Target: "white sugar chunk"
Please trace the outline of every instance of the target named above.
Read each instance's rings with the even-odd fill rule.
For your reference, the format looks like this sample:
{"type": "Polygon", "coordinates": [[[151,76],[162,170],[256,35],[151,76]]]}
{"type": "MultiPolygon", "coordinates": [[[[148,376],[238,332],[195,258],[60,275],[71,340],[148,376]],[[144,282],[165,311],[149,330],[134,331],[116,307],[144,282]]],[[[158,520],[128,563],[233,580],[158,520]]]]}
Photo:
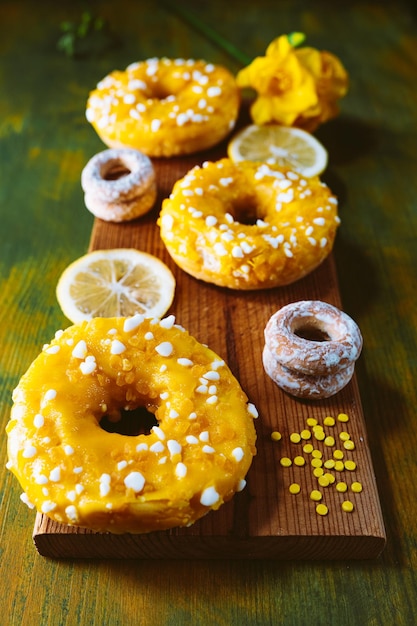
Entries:
{"type": "Polygon", "coordinates": [[[76,345],[72,351],[72,356],[75,358],[83,360],[86,357],[87,353],[87,346],[85,341],[84,340],[80,340],[76,345]]]}
{"type": "Polygon", "coordinates": [[[172,354],[173,350],[173,345],[169,342],[165,341],[167,342],[162,342],[162,343],[155,347],[155,349],[159,355],[164,357],[168,357],[172,354]]]}
{"type": "Polygon", "coordinates": [[[141,492],[143,488],[145,483],[145,479],[143,475],[138,471],[134,471],[127,475],[125,479],[124,478],[124,483],[127,488],[133,489],[136,493],[141,492]]]}
{"type": "Polygon", "coordinates": [[[123,343],[118,340],[113,340],[111,346],[111,354],[116,355],[122,354],[126,349],[126,347],[123,343]]]}
{"type": "Polygon", "coordinates": [[[217,503],[220,498],[220,496],[216,490],[213,486],[206,488],[202,493],[200,499],[200,503],[205,506],[212,506],[217,503]]]}

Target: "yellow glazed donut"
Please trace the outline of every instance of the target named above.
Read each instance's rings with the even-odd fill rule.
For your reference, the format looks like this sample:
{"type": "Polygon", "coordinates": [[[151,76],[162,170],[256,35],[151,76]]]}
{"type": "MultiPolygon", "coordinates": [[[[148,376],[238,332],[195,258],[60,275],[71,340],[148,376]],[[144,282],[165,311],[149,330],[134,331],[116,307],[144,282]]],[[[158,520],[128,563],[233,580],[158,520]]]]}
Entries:
{"type": "Polygon", "coordinates": [[[140,533],[190,525],[212,509],[217,509],[245,486],[245,476],[256,452],[253,420],[257,413],[224,361],[177,325],[173,316],[158,320],[137,316],[130,318],[98,318],[61,330],[35,360],[17,386],[8,428],[8,467],[17,477],[24,491],[22,500],[56,521],[99,531],[140,533]],[[156,420],[149,433],[130,435],[109,432],[99,425],[105,415],[115,422],[123,411],[131,411],[144,406],[156,420]]]}
{"type": "Polygon", "coordinates": [[[157,194],[156,176],[152,162],[147,156],[139,151],[131,149],[108,149],[97,154],[90,159],[82,171],[81,184],[85,194],[85,204],[89,211],[97,217],[106,221],[118,222],[132,220],[145,214],[152,208],[156,200],[157,194]]]}
{"type": "Polygon", "coordinates": [[[233,75],[225,68],[198,60],[154,58],[132,64],[123,71],[114,71],[104,78],[90,94],[87,104],[86,116],[104,143],[110,147],[129,147],[138,149],[153,157],[168,157],[205,150],[219,143],[234,128],[240,105],[240,93],[233,75]]]}
{"type": "Polygon", "coordinates": [[[263,362],[265,370],[278,386],[292,395],[305,398],[323,398],[332,396],[346,386],[353,376],[355,364],[361,353],[363,341],[359,328],[352,318],[336,307],[326,302],[311,300],[305,300],[287,304],[271,316],[265,328],[265,344],[263,352],[263,362]]]}
{"type": "Polygon", "coordinates": [[[301,278],[316,268],[331,252],[339,220],[337,213],[337,199],[318,177],[306,179],[287,168],[259,163],[246,162],[234,163],[227,158],[216,162],[207,162],[190,170],[182,180],[177,181],[169,198],[164,200],[158,222],[162,238],[169,253],[178,266],[196,278],[222,286],[242,290],[270,288],[291,283],[301,278]]]}

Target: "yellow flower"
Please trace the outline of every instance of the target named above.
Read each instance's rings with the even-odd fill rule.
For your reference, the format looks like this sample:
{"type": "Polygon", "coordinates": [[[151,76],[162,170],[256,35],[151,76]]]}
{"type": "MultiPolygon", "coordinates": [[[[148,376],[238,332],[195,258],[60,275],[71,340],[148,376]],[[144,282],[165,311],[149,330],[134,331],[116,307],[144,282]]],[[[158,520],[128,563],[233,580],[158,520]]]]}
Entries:
{"type": "Polygon", "coordinates": [[[283,35],[274,40],[267,48],[265,56],[256,58],[246,67],[239,72],[236,78],[238,85],[242,88],[253,88],[257,95],[251,107],[251,115],[254,122],[259,125],[270,123],[277,123],[289,126],[298,125],[311,130],[315,128],[321,123],[337,115],[338,111],[337,100],[347,92],[347,73],[339,60],[334,55],[307,47],[296,49],[293,47],[305,40],[302,34],[296,33],[290,36],[283,35]]]}
{"type": "Polygon", "coordinates": [[[317,106],[304,111],[299,118],[295,122],[297,126],[301,126],[308,130],[313,130],[323,123],[337,116],[339,112],[338,100],[346,95],[348,88],[348,74],[341,62],[336,56],[326,51],[319,51],[312,48],[305,47],[294,51],[300,61],[309,71],[313,77],[316,85],[316,91],[318,98],[317,106]]]}

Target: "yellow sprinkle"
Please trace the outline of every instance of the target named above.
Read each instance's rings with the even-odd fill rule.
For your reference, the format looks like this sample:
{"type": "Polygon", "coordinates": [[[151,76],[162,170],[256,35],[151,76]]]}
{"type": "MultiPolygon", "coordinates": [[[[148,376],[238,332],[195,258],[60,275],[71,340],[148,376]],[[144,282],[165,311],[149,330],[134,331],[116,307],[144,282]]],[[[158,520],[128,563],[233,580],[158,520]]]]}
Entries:
{"type": "Polygon", "coordinates": [[[290,435],[290,439],[292,443],[298,443],[301,441],[301,437],[299,433],[295,433],[295,432],[290,435]]]}
{"type": "Polygon", "coordinates": [[[336,490],[341,493],[343,493],[347,491],[347,485],[345,482],[341,481],[336,484],[336,490]]]}
{"type": "Polygon", "coordinates": [[[353,450],[355,449],[355,445],[353,441],[352,440],[348,440],[344,442],[343,447],[347,450],[353,450]]]}
{"type": "Polygon", "coordinates": [[[354,508],[354,506],[352,502],[348,501],[344,501],[341,506],[342,506],[342,509],[346,512],[352,512],[354,508]]]}
{"type": "Polygon", "coordinates": [[[310,494],[310,498],[315,501],[319,501],[322,499],[322,495],[320,491],[316,490],[312,490],[310,494]]]}
{"type": "Polygon", "coordinates": [[[344,413],[339,413],[339,416],[338,414],[337,418],[339,421],[340,422],[348,422],[349,420],[349,416],[344,413]]]}
{"type": "Polygon", "coordinates": [[[295,495],[299,493],[301,490],[301,486],[297,483],[292,483],[289,487],[289,489],[290,493],[295,495]]]}
{"type": "Polygon", "coordinates": [[[328,474],[324,474],[318,478],[318,482],[320,486],[325,487],[327,487],[330,483],[329,476],[328,474]]]}
{"type": "Polygon", "coordinates": [[[280,462],[281,466],[286,467],[290,467],[292,464],[292,462],[290,458],[286,457],[282,457],[280,460],[280,462]]]}
{"type": "Polygon", "coordinates": [[[346,470],[351,471],[355,470],[356,468],[356,464],[355,462],[351,460],[346,460],[344,464],[346,470]]]}
{"type": "Polygon", "coordinates": [[[342,431],[341,433],[340,431],[339,437],[341,441],[346,441],[350,439],[350,434],[347,432],[346,431],[342,431]]]}
{"type": "Polygon", "coordinates": [[[329,481],[329,484],[333,484],[334,483],[336,479],[335,479],[334,475],[327,472],[326,471],[325,476],[327,476],[329,481]]]}
{"type": "Polygon", "coordinates": [[[316,507],[316,511],[318,515],[324,516],[328,514],[328,508],[326,505],[322,504],[318,504],[316,507]]]}
{"type": "Polygon", "coordinates": [[[324,462],[324,467],[327,469],[333,469],[335,465],[335,461],[333,459],[329,459],[324,462]]]}
{"type": "Polygon", "coordinates": [[[324,430],[323,426],[322,425],[317,423],[317,424],[312,427],[312,431],[315,432],[320,431],[320,432],[324,430]]]}
{"type": "Polygon", "coordinates": [[[314,437],[319,441],[323,441],[325,438],[325,433],[322,431],[319,430],[314,432],[314,437]]]}
{"type": "Polygon", "coordinates": [[[351,485],[351,490],[356,493],[360,493],[361,492],[363,488],[361,483],[357,482],[353,482],[351,485]]]}
{"type": "Polygon", "coordinates": [[[313,471],[313,475],[317,478],[318,478],[324,474],[324,471],[322,467],[315,467],[313,471]]]}
{"type": "Polygon", "coordinates": [[[334,437],[330,436],[326,436],[328,437],[325,437],[324,442],[325,445],[330,447],[334,445],[335,445],[335,441],[334,437]]]}
{"type": "Polygon", "coordinates": [[[337,449],[333,452],[333,456],[336,460],[340,460],[344,458],[344,454],[343,451],[337,449]]]}
{"type": "Polygon", "coordinates": [[[311,427],[317,425],[317,420],[314,418],[309,418],[306,420],[306,424],[311,427]]]}
{"type": "Polygon", "coordinates": [[[334,426],[335,424],[335,420],[333,417],[329,416],[327,416],[324,420],[323,422],[325,426],[334,426]]]}
{"type": "Polygon", "coordinates": [[[322,458],[322,452],[319,450],[313,450],[312,452],[312,456],[315,458],[322,458]]]}
{"type": "Polygon", "coordinates": [[[274,441],[280,441],[282,437],[281,433],[277,431],[273,431],[271,434],[271,439],[274,441]]]}
{"type": "Polygon", "coordinates": [[[303,446],[303,451],[307,454],[308,454],[312,453],[314,449],[312,444],[308,443],[303,446]]]}
{"type": "Polygon", "coordinates": [[[304,466],[306,462],[304,458],[305,457],[300,456],[296,456],[294,459],[294,464],[301,467],[302,466],[304,466]]]}
{"type": "Polygon", "coordinates": [[[313,458],[311,462],[312,467],[317,468],[322,466],[323,464],[322,460],[318,458],[313,458]]]}
{"type": "Polygon", "coordinates": [[[343,461],[336,461],[335,464],[334,469],[337,471],[343,471],[345,464],[344,465],[343,461]]]}
{"type": "Polygon", "coordinates": [[[311,434],[310,430],[305,429],[303,430],[302,430],[300,434],[302,439],[305,440],[307,440],[311,438],[311,434]]]}

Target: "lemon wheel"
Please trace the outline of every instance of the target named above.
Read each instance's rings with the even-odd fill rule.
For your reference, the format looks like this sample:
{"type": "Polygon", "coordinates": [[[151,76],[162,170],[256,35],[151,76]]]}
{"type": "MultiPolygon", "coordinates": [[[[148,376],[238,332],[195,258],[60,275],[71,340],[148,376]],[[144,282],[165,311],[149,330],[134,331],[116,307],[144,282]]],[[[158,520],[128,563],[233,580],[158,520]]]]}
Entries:
{"type": "Polygon", "coordinates": [[[175,279],[169,268],[161,261],[153,255],[131,248],[121,248],[108,250],[96,250],[77,259],[66,268],[59,279],[56,290],[58,302],[65,316],[74,323],[98,317],[127,317],[138,313],[148,317],[162,317],[169,308],[173,300],[175,289],[175,279]]]}
{"type": "Polygon", "coordinates": [[[288,167],[306,177],[310,177],[321,174],[327,166],[328,156],[326,149],[313,135],[299,128],[276,125],[267,125],[263,126],[251,125],[244,128],[231,139],[228,146],[228,156],[232,161],[237,162],[246,160],[263,162],[288,167]]]}

